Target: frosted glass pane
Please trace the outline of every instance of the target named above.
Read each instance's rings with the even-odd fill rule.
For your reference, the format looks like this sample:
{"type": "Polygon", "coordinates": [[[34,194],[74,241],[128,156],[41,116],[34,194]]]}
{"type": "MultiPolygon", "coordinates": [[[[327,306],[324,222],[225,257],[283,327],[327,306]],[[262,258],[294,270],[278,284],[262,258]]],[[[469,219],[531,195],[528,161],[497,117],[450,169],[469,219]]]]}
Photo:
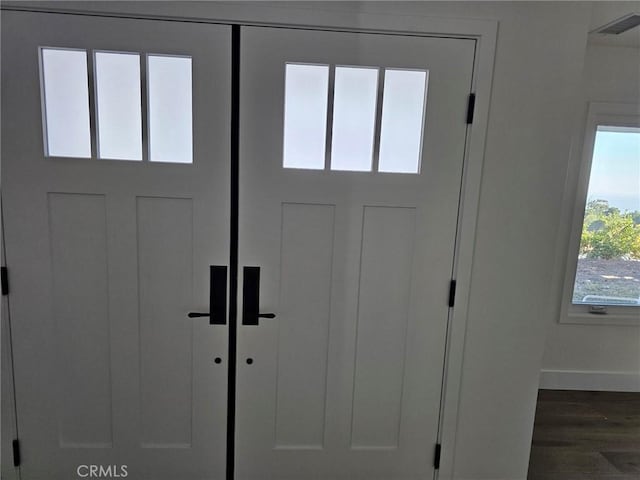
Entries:
{"type": "Polygon", "coordinates": [[[138,54],[95,52],[95,61],[98,123],[98,142],[99,158],[131,160],[142,160],[141,88],[140,83],[140,58],[138,54]]]}
{"type": "Polygon", "coordinates": [[[283,163],[284,168],[319,169],[324,169],[325,161],[328,84],[329,67],[320,65],[286,64],[284,132],[283,163]]]}
{"type": "Polygon", "coordinates": [[[149,55],[148,60],[148,84],[150,161],[161,162],[192,163],[192,62],[190,57],[184,57],[149,55]]]}
{"type": "Polygon", "coordinates": [[[91,157],[91,149],[88,90],[87,59],[85,50],[74,50],[42,48],[41,52],[42,68],[42,88],[44,100],[44,110],[46,152],[48,156],[73,157],[91,157]]]}
{"type": "Polygon", "coordinates": [[[423,71],[395,70],[386,70],[385,75],[379,159],[379,172],[409,173],[419,173],[420,165],[427,82],[427,72],[423,71]]]}
{"type": "Polygon", "coordinates": [[[378,75],[378,68],[336,67],[335,78],[332,136],[331,165],[331,170],[366,171],[371,171],[376,110],[378,75]]]}

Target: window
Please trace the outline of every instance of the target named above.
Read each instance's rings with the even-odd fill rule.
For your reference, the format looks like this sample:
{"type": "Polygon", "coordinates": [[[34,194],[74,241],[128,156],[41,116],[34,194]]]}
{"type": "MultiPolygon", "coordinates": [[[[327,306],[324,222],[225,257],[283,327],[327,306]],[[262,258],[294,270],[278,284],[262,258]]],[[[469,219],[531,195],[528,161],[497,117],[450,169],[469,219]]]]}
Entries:
{"type": "Polygon", "coordinates": [[[285,69],[285,87],[283,168],[342,171],[420,174],[428,76],[428,72],[424,70],[396,69],[383,69],[367,66],[332,66],[287,63],[285,69]]]}
{"type": "Polygon", "coordinates": [[[49,157],[96,158],[104,160],[125,160],[173,163],[193,163],[192,89],[192,61],[190,57],[166,55],[146,55],[141,63],[141,53],[92,51],[92,72],[86,50],[42,47],[40,53],[41,91],[45,155],[49,157]],[[148,101],[148,111],[143,110],[143,97],[148,101]],[[95,115],[95,128],[90,124],[91,115],[95,115]],[[94,99],[95,111],[91,111],[90,99],[94,99]],[[144,73],[147,80],[146,86],[140,81],[144,73]],[[94,83],[94,92],[89,91],[90,80],[94,83]],[[96,151],[92,153],[92,139],[95,140],[96,151]],[[144,152],[143,145],[148,145],[148,151],[144,152]],[[149,127],[143,131],[143,122],[149,127]]]}
{"type": "Polygon", "coordinates": [[[149,55],[148,60],[149,141],[150,145],[149,161],[156,162],[192,163],[192,71],[191,58],[187,57],[149,55]]]}
{"type": "Polygon", "coordinates": [[[426,71],[392,70],[388,69],[385,75],[380,146],[379,171],[386,172],[419,173],[422,146],[424,115],[426,99],[427,75],[426,71]]]}
{"type": "Polygon", "coordinates": [[[331,165],[331,170],[364,171],[371,171],[373,158],[375,121],[378,84],[378,68],[348,67],[336,67],[335,74],[332,132],[331,165]]]}
{"type": "Polygon", "coordinates": [[[142,160],[142,131],[141,108],[140,61],[140,54],[135,54],[108,52],[95,52],[94,60],[95,66],[96,101],[98,140],[98,158],[105,159],[134,160],[142,160]]]}
{"type": "Polygon", "coordinates": [[[640,305],[640,128],[607,126],[597,126],[591,165],[591,170],[575,281],[572,299],[573,304],[640,305]]]}
{"type": "Polygon", "coordinates": [[[569,270],[573,273],[565,284],[567,303],[565,308],[569,321],[603,322],[610,323],[610,318],[623,323],[633,323],[634,318],[640,322],[640,118],[632,114],[623,115],[627,106],[629,113],[634,113],[632,106],[595,104],[591,107],[584,151],[583,168],[578,189],[578,204],[576,208],[569,270]]]}
{"type": "Polygon", "coordinates": [[[327,95],[328,90],[329,66],[323,65],[287,64],[285,74],[285,99],[283,165],[286,168],[315,169],[324,169],[325,163],[327,106],[328,102],[327,95]]]}
{"type": "Polygon", "coordinates": [[[40,52],[41,70],[41,87],[42,97],[45,155],[55,157],[91,158],[91,145],[89,107],[87,54],[85,50],[46,48],[41,48],[40,52]]]}

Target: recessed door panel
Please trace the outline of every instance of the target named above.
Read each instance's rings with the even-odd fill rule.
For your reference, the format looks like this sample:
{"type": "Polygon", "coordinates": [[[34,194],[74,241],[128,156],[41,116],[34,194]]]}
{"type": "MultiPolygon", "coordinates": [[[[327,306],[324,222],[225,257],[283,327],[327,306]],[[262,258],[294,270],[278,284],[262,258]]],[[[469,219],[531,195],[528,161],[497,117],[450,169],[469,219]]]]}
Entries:
{"type": "Polygon", "coordinates": [[[363,226],[359,281],[358,305],[351,441],[351,448],[397,448],[399,439],[406,349],[406,335],[410,303],[415,233],[415,208],[373,207],[364,206],[363,226]]]}
{"type": "Polygon", "coordinates": [[[296,449],[323,448],[326,405],[326,383],[328,356],[328,343],[331,302],[331,272],[333,261],[333,252],[335,209],[334,205],[293,204],[282,204],[281,265],[280,312],[278,324],[278,346],[276,417],[275,448],[296,449]]]}
{"type": "Polygon", "coordinates": [[[113,447],[112,416],[111,356],[109,345],[110,321],[108,307],[108,260],[106,226],[106,204],[104,195],[94,195],[49,193],[48,197],[49,237],[51,256],[53,311],[51,315],[55,324],[56,368],[66,373],[50,385],[57,390],[57,397],[60,447],[109,448],[113,447]]]}
{"type": "Polygon", "coordinates": [[[192,442],[193,379],[191,374],[193,357],[193,326],[191,322],[175,322],[191,307],[193,295],[193,207],[191,199],[138,197],[137,202],[137,215],[140,353],[141,429],[141,442],[145,448],[190,447],[192,442]],[[167,390],[167,385],[172,385],[171,390],[167,390]]]}

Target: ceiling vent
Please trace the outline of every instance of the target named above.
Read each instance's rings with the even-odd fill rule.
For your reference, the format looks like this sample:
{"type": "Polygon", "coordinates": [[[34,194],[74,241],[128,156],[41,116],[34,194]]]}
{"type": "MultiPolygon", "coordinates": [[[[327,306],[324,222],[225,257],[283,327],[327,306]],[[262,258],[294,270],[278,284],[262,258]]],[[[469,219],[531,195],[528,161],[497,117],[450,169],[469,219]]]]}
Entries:
{"type": "Polygon", "coordinates": [[[631,29],[640,25],[640,14],[635,13],[631,13],[615,20],[594,30],[593,33],[618,35],[625,32],[631,29]]]}

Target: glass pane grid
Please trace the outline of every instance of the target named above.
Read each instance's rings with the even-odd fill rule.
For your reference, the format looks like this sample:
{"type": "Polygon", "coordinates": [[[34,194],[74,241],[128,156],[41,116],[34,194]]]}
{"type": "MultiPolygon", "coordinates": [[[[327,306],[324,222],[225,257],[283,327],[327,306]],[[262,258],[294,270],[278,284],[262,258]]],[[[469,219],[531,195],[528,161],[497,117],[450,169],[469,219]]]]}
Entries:
{"type": "Polygon", "coordinates": [[[629,306],[640,306],[640,127],[599,126],[596,131],[586,205],[581,233],[581,239],[572,299],[573,304],[629,306]]]}
{"type": "Polygon", "coordinates": [[[283,151],[283,168],[343,172],[420,174],[427,93],[428,71],[416,69],[386,68],[371,66],[322,65],[295,63],[286,63],[283,151]]]}
{"type": "Polygon", "coordinates": [[[110,160],[125,160],[193,164],[192,57],[160,54],[144,54],[147,61],[141,65],[141,53],[93,50],[88,58],[88,50],[40,46],[40,64],[42,108],[45,156],[110,160]],[[93,71],[89,72],[89,57],[93,60],[93,71]],[[95,113],[95,125],[90,121],[95,113]],[[92,149],[92,137],[97,144],[92,149]],[[141,84],[146,75],[146,85],[141,84]],[[142,123],[148,125],[145,132],[142,123]],[[143,98],[145,87],[147,95],[143,98]],[[90,91],[92,81],[94,89],[90,91]]]}

